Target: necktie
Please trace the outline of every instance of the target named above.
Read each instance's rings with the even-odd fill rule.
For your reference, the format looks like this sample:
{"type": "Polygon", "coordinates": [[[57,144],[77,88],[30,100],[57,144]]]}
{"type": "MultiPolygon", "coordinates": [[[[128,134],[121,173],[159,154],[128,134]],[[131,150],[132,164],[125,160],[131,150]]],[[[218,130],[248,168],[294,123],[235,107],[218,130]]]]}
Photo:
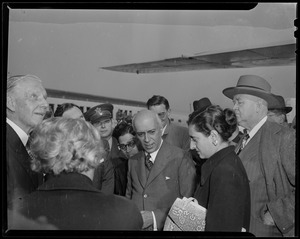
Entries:
{"type": "Polygon", "coordinates": [[[28,140],[25,147],[26,147],[26,149],[31,159],[34,159],[34,156],[30,149],[30,140],[28,140]]]}
{"type": "Polygon", "coordinates": [[[148,170],[150,171],[153,165],[153,162],[150,160],[151,156],[148,152],[145,158],[145,163],[148,170]]]}
{"type": "Polygon", "coordinates": [[[248,135],[250,134],[248,134],[246,129],[244,129],[244,133],[240,140],[235,149],[236,154],[239,155],[240,151],[241,152],[250,136],[248,135]]]}

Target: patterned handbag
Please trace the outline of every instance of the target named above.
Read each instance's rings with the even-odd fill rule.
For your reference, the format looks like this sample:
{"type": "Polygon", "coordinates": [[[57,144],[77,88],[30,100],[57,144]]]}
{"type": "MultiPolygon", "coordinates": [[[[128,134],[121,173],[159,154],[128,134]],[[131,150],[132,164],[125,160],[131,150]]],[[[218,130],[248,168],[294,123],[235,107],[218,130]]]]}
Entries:
{"type": "Polygon", "coordinates": [[[205,227],[205,223],[206,209],[200,205],[198,203],[196,199],[191,197],[189,198],[184,197],[183,199],[177,198],[171,208],[166,219],[163,230],[166,231],[204,231],[205,227]]]}

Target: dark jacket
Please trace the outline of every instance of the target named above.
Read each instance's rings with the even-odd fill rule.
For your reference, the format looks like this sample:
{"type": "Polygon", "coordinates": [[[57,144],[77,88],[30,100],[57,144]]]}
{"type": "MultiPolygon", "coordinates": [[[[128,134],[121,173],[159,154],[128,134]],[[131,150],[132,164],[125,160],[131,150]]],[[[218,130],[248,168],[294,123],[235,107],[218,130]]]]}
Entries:
{"type": "Polygon", "coordinates": [[[21,200],[23,196],[28,194],[35,190],[43,181],[43,175],[35,172],[31,170],[30,163],[31,159],[25,147],[16,132],[12,128],[9,124],[6,124],[6,159],[7,181],[7,205],[10,210],[12,207],[12,202],[17,203],[21,200]]]}
{"type": "Polygon", "coordinates": [[[61,173],[60,175],[51,178],[42,185],[33,193],[24,197],[23,203],[20,206],[20,212],[30,219],[35,219],[40,216],[45,216],[49,223],[63,230],[141,230],[143,222],[139,211],[134,203],[125,198],[114,195],[107,195],[98,190],[93,186],[92,182],[87,176],[77,173],[61,173]]]}
{"type": "Polygon", "coordinates": [[[242,232],[242,227],[249,231],[250,215],[250,191],[248,178],[243,165],[240,159],[234,152],[234,146],[229,146],[217,152],[206,161],[202,166],[201,182],[196,191],[194,197],[198,202],[199,204],[207,209],[206,222],[205,231],[221,231],[242,232]]]}
{"type": "Polygon", "coordinates": [[[114,167],[114,194],[118,195],[125,196],[127,183],[128,162],[127,158],[124,155],[119,149],[118,147],[118,143],[117,139],[113,137],[112,140],[112,145],[111,150],[109,155],[109,159],[110,159],[114,167]]]}

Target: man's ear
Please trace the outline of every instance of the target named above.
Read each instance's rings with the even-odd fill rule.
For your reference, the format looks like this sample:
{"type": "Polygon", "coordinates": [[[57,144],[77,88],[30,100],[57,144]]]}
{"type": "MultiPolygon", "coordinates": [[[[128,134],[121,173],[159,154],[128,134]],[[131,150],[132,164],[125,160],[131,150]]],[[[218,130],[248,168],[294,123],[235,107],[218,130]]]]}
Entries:
{"type": "Polygon", "coordinates": [[[13,97],[8,95],[7,98],[7,103],[6,104],[8,109],[13,112],[15,111],[15,107],[16,103],[14,98],[13,97]]]}
{"type": "Polygon", "coordinates": [[[112,119],[112,127],[114,130],[115,126],[116,128],[117,122],[116,120],[112,118],[111,121],[112,119]]]}
{"type": "Polygon", "coordinates": [[[167,111],[167,115],[169,119],[171,114],[171,109],[170,107],[167,111]]]}

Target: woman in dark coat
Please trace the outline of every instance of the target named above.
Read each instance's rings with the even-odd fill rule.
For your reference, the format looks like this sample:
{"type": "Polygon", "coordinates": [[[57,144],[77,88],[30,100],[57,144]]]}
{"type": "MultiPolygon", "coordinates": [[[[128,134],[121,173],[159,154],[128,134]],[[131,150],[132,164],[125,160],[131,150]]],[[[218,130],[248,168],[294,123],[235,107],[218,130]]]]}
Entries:
{"type": "Polygon", "coordinates": [[[34,192],[25,197],[19,206],[19,211],[26,217],[30,219],[35,219],[41,216],[45,216],[48,222],[59,229],[68,230],[138,230],[142,228],[143,221],[139,211],[133,202],[115,195],[106,195],[94,187],[92,181],[94,173],[94,169],[104,160],[103,158],[106,154],[98,131],[89,123],[81,119],[74,119],[59,117],[55,117],[43,121],[33,132],[33,136],[31,144],[31,150],[35,158],[31,163],[32,170],[45,173],[51,172],[56,176],[51,178],[42,185],[34,192]]]}
{"type": "Polygon", "coordinates": [[[189,134],[191,138],[191,149],[195,149],[201,158],[207,158],[206,162],[202,165],[201,174],[201,180],[195,192],[194,197],[200,205],[207,209],[205,231],[226,231],[235,232],[248,231],[249,227],[250,213],[250,193],[248,177],[241,161],[234,151],[234,147],[227,141],[236,129],[237,123],[235,119],[228,120],[222,109],[218,106],[211,105],[205,111],[191,114],[188,121],[189,129],[189,134]]]}

